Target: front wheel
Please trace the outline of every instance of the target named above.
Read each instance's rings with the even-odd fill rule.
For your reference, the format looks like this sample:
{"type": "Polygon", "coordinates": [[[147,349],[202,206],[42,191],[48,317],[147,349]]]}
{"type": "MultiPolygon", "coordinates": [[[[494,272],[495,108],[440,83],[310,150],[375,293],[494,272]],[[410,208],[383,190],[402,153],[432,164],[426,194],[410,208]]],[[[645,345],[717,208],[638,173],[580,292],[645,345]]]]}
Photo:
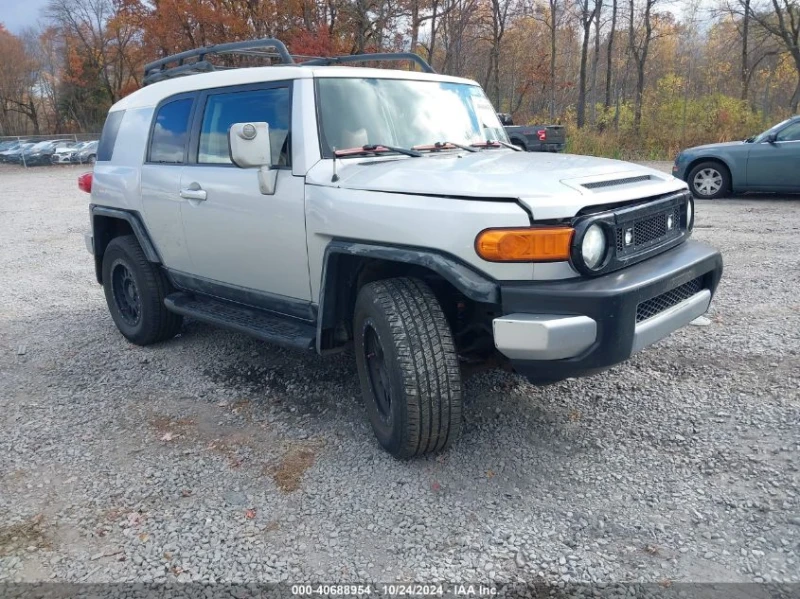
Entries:
{"type": "Polygon", "coordinates": [[[449,325],[438,301],[428,285],[417,278],[394,278],[369,283],[360,290],[356,303],[354,318],[355,353],[364,402],[375,435],[384,449],[397,458],[408,458],[445,449],[458,438],[461,428],[462,386],[458,359],[449,325]]]}
{"type": "Polygon", "coordinates": [[[701,162],[691,170],[687,179],[692,192],[695,197],[699,199],[717,199],[725,196],[729,191],[731,184],[731,178],[727,169],[718,162],[701,162]]]}

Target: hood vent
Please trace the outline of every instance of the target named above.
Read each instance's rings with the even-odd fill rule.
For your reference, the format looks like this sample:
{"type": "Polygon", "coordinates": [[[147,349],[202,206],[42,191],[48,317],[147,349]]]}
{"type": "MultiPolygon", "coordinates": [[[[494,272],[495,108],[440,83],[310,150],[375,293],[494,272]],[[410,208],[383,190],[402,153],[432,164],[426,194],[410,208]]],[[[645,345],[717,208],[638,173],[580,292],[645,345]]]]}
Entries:
{"type": "Polygon", "coordinates": [[[648,181],[652,179],[652,175],[640,175],[642,176],[637,176],[617,179],[593,182],[582,184],[583,187],[589,189],[599,189],[618,186],[621,185],[648,181]]]}

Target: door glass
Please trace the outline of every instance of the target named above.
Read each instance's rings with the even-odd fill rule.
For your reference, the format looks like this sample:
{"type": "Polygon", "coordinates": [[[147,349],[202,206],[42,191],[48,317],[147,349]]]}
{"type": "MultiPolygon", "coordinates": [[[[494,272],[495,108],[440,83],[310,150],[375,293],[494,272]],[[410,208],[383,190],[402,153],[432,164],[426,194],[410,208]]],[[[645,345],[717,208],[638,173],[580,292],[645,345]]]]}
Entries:
{"type": "Polygon", "coordinates": [[[193,99],[185,98],[162,105],[158,112],[152,134],[148,159],[150,162],[179,164],[184,162],[185,148],[188,138],[189,121],[193,99]]]}
{"type": "Polygon", "coordinates": [[[245,122],[268,122],[273,166],[289,166],[289,154],[290,91],[288,87],[210,95],[205,108],[199,142],[198,163],[211,164],[232,164],[229,153],[228,133],[232,124],[245,122]]]}
{"type": "Polygon", "coordinates": [[[780,131],[777,136],[777,141],[800,141],[800,122],[796,122],[780,131]]]}

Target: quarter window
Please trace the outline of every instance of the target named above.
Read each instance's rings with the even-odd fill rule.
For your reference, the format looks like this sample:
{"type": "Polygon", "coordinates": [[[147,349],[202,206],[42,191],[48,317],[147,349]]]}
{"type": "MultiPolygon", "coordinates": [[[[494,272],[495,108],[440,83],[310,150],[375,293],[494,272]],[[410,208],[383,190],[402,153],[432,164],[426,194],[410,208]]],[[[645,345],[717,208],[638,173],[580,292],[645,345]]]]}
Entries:
{"type": "Polygon", "coordinates": [[[189,122],[193,100],[190,97],[170,102],[161,106],[158,111],[152,133],[149,154],[149,162],[173,164],[180,164],[184,162],[185,149],[188,138],[189,122]]]}
{"type": "Polygon", "coordinates": [[[125,111],[123,110],[109,113],[103,128],[100,138],[96,156],[96,161],[111,161],[114,147],[117,136],[125,111]]]}
{"type": "Polygon", "coordinates": [[[200,135],[197,162],[204,164],[232,164],[229,151],[228,133],[232,124],[245,122],[268,122],[273,166],[284,166],[290,164],[289,134],[290,112],[290,92],[288,87],[266,89],[209,95],[205,108],[200,135]]]}

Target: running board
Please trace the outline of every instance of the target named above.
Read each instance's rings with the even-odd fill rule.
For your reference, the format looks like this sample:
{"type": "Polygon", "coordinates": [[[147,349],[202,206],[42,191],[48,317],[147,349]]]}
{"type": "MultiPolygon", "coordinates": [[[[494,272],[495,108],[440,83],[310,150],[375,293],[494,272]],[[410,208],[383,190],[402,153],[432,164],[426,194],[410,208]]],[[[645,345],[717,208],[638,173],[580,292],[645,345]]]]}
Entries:
{"type": "Polygon", "coordinates": [[[208,323],[250,335],[261,340],[292,349],[314,350],[316,329],[313,325],[234,303],[180,292],[175,292],[166,297],[164,301],[165,305],[170,311],[208,323]]]}

